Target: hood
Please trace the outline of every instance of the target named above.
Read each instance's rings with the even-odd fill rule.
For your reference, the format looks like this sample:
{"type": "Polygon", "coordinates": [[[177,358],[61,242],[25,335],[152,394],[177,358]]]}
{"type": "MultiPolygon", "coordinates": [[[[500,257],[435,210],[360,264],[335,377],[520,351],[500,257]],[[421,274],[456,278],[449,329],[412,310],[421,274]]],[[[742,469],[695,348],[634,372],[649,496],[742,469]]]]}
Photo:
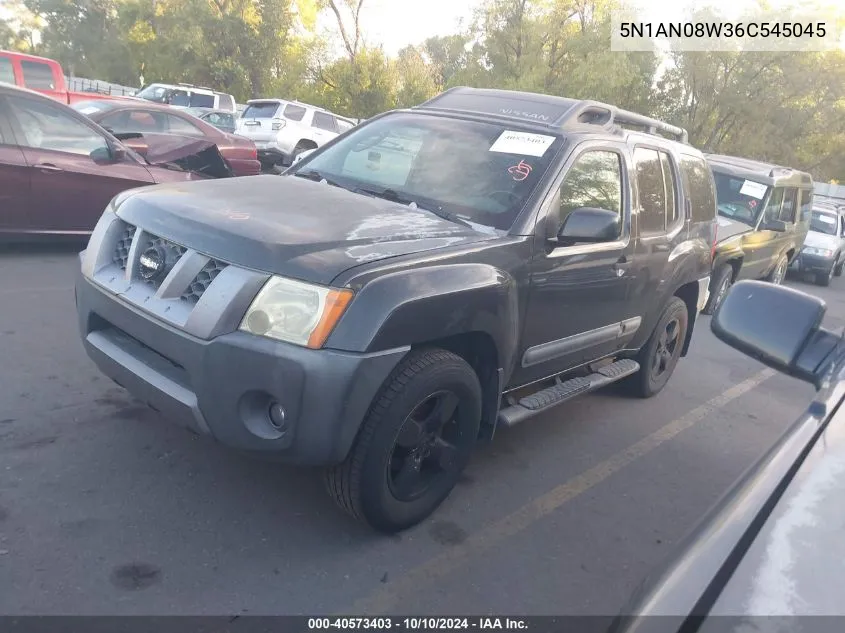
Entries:
{"type": "Polygon", "coordinates": [[[211,256],[245,267],[321,284],[329,284],[337,275],[354,266],[372,261],[490,239],[495,237],[441,218],[427,211],[354,193],[329,185],[291,176],[262,175],[240,178],[168,184],[142,188],[119,201],[116,215],[153,233],[211,256]]]}
{"type": "Polygon", "coordinates": [[[836,236],[810,230],[807,234],[804,242],[804,246],[834,250],[838,248],[841,239],[836,236]]]}
{"type": "Polygon", "coordinates": [[[747,233],[753,232],[753,227],[750,226],[741,222],[735,221],[720,215],[717,219],[718,226],[717,231],[717,241],[720,243],[730,238],[747,233]]]}
{"type": "Polygon", "coordinates": [[[127,146],[145,158],[148,163],[155,166],[174,167],[187,171],[191,171],[207,177],[231,177],[233,173],[214,142],[206,139],[172,134],[147,134],[128,133],[114,135],[127,146]]]}

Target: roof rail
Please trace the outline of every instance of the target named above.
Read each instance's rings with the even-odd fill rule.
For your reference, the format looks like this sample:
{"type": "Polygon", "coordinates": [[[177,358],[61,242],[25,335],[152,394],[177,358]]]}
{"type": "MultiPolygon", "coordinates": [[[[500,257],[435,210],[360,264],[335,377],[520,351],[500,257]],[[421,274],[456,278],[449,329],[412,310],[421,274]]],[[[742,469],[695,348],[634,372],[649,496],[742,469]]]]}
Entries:
{"type": "Polygon", "coordinates": [[[178,86],[191,87],[195,87],[194,84],[181,82],[177,84],[178,86]]]}
{"type": "Polygon", "coordinates": [[[607,129],[617,125],[632,125],[644,128],[645,133],[654,135],[661,133],[672,135],[683,143],[688,143],[688,134],[687,130],[647,116],[621,109],[611,105],[596,101],[586,100],[577,102],[556,121],[555,125],[564,129],[569,129],[583,125],[599,125],[607,129]]]}

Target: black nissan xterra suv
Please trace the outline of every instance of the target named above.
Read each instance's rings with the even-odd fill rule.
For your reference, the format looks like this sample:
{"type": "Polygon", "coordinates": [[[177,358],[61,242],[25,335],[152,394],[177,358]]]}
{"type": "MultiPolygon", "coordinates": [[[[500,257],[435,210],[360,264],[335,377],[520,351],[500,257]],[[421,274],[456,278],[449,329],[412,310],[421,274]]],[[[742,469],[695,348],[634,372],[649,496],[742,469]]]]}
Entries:
{"type": "Polygon", "coordinates": [[[158,186],[119,194],[105,211],[83,253],[76,292],[81,334],[88,354],[105,374],[162,414],[230,446],[299,463],[326,466],[328,491],[345,510],[381,531],[401,531],[430,515],[453,489],[477,441],[491,439],[497,426],[512,426],[582,394],[624,378],[634,393],[647,398],[661,391],[688,348],[696,316],[707,298],[716,216],[713,180],[701,153],[687,144],[684,130],[603,104],[525,93],[462,88],[450,90],[414,109],[383,113],[319,149],[284,174],[158,186]]]}

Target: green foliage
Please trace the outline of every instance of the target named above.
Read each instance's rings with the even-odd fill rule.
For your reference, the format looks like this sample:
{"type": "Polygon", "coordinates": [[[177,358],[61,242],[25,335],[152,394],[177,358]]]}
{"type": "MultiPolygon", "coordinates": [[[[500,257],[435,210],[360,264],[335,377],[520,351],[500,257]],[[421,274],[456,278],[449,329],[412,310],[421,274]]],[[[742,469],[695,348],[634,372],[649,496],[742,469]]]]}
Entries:
{"type": "MultiPolygon", "coordinates": [[[[312,102],[351,117],[368,117],[391,108],[412,106],[451,86],[466,85],[524,90],[599,100],[671,121],[688,129],[692,143],[703,149],[767,160],[810,170],[819,181],[845,175],[845,50],[817,53],[675,53],[662,70],[657,54],[610,52],[610,11],[615,0],[480,0],[473,21],[465,30],[406,47],[393,59],[367,41],[361,10],[369,0],[5,0],[7,18],[0,22],[0,47],[33,52],[58,59],[69,73],[131,85],[144,81],[189,82],[231,92],[240,101],[255,97],[286,97],[312,102]],[[328,38],[317,33],[320,12],[332,20],[335,32],[328,38]]],[[[826,0],[824,10],[834,16],[833,4],[826,0]]]]}

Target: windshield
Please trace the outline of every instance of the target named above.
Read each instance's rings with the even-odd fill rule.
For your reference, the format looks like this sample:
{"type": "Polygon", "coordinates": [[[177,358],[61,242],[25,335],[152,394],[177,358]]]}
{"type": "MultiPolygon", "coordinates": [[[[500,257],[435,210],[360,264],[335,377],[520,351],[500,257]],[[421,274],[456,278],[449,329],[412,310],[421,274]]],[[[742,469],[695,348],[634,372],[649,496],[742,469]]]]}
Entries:
{"type": "Polygon", "coordinates": [[[835,213],[831,213],[815,210],[813,210],[810,223],[810,230],[813,231],[829,235],[836,235],[837,223],[837,217],[835,213]]]}
{"type": "Polygon", "coordinates": [[[718,211],[719,215],[751,225],[755,224],[763,207],[763,203],[772,187],[750,180],[730,176],[722,173],[713,172],[717,193],[718,211]]]}
{"type": "Polygon", "coordinates": [[[387,193],[395,201],[413,200],[421,207],[467,221],[503,230],[509,228],[542,178],[563,141],[562,137],[517,131],[497,124],[473,122],[419,114],[401,113],[386,116],[365,126],[352,129],[335,144],[299,163],[291,173],[321,178],[350,190],[364,189],[368,193],[387,193]]]}

